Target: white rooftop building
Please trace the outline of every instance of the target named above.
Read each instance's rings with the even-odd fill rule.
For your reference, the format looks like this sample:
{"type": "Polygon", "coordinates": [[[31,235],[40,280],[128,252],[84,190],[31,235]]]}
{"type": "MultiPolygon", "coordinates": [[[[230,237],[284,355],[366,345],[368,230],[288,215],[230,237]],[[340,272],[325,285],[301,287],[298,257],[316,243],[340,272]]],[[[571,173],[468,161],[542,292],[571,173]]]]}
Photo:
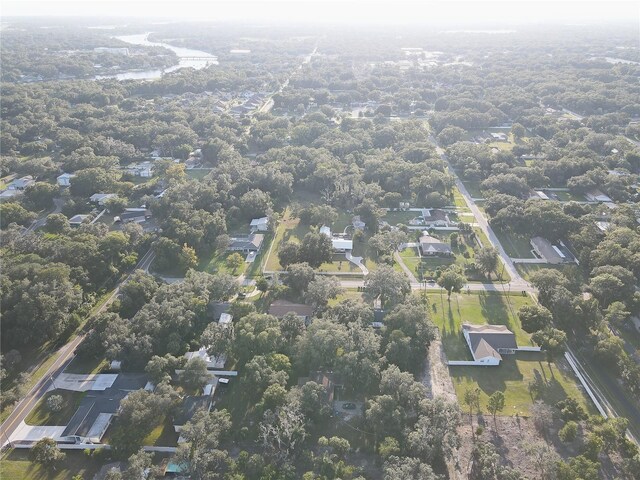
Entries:
{"type": "Polygon", "coordinates": [[[77,175],[68,173],[63,173],[57,177],[57,183],[59,186],[66,187],[70,186],[70,183],[71,179],[75,177],[77,175]]]}
{"type": "Polygon", "coordinates": [[[331,231],[328,226],[323,225],[319,231],[330,238],[332,242],[333,250],[336,252],[342,253],[353,250],[353,240],[349,239],[338,237],[333,236],[331,231]]]}

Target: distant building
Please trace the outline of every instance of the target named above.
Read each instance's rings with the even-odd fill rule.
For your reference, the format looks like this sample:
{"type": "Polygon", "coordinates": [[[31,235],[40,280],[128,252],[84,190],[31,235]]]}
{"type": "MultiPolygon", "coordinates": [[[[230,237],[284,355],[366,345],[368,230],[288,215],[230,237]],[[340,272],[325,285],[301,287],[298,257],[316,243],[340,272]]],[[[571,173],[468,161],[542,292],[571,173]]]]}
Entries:
{"type": "Polygon", "coordinates": [[[240,251],[246,253],[252,252],[256,252],[260,251],[262,245],[264,240],[264,235],[252,233],[251,235],[240,237],[234,237],[230,239],[230,243],[227,250],[234,251],[240,251]]]}
{"type": "Polygon", "coordinates": [[[536,190],[531,194],[530,198],[536,198],[544,200],[550,200],[550,198],[544,191],[540,190],[536,190]]]}
{"type": "Polygon", "coordinates": [[[117,197],[117,194],[111,194],[97,193],[90,196],[90,202],[98,205],[99,206],[104,206],[104,204],[108,199],[117,197]]]}
{"type": "Polygon", "coordinates": [[[518,349],[514,333],[509,330],[505,325],[479,325],[463,324],[462,328],[464,337],[470,350],[475,362],[479,364],[492,365],[499,365],[502,360],[501,354],[514,354],[518,349]]]}
{"type": "Polygon", "coordinates": [[[77,175],[68,173],[63,173],[57,177],[57,184],[60,186],[65,187],[69,187],[71,179],[75,177],[77,175]]]}
{"type": "Polygon", "coordinates": [[[588,201],[595,202],[604,202],[602,203],[612,202],[612,199],[597,189],[595,189],[586,193],[585,196],[588,201]]]}
{"type": "Polygon", "coordinates": [[[91,216],[91,215],[82,214],[78,214],[76,215],[75,215],[69,219],[69,225],[73,227],[77,227],[84,223],[88,223],[87,219],[88,220],[91,216]]]}
{"type": "Polygon", "coordinates": [[[250,228],[252,233],[256,231],[268,231],[269,227],[269,218],[267,217],[264,217],[260,218],[252,219],[250,223],[250,228]]]}
{"type": "Polygon", "coordinates": [[[184,399],[182,404],[174,416],[173,421],[174,429],[176,433],[180,433],[185,425],[192,419],[196,412],[200,410],[209,411],[212,403],[212,395],[199,395],[197,396],[188,396],[184,399]]]}
{"type": "Polygon", "coordinates": [[[363,230],[366,226],[366,222],[362,221],[360,216],[358,215],[357,215],[352,218],[352,224],[355,230],[363,230]]]}
{"type": "Polygon", "coordinates": [[[145,178],[149,178],[153,177],[154,164],[150,161],[144,161],[146,162],[135,163],[122,167],[122,171],[127,174],[138,177],[145,178]]]}
{"type": "Polygon", "coordinates": [[[112,420],[119,410],[121,401],[132,391],[143,388],[147,382],[146,374],[119,374],[110,386],[104,389],[88,391],[81,401],[75,413],[70,420],[61,436],[61,440],[72,440],[78,443],[100,443],[112,420]]]}
{"type": "Polygon", "coordinates": [[[440,209],[422,209],[420,216],[413,219],[409,221],[409,225],[417,225],[429,227],[448,227],[452,223],[449,218],[448,213],[440,209]]]}
{"type": "Polygon", "coordinates": [[[339,253],[343,253],[353,250],[353,240],[342,237],[334,236],[328,226],[323,225],[318,232],[325,235],[331,239],[332,245],[334,252],[339,253]]]}
{"type": "Polygon", "coordinates": [[[124,223],[134,222],[136,223],[140,223],[144,222],[151,217],[151,211],[145,208],[125,208],[125,210],[118,216],[114,218],[114,222],[117,219],[124,223]]]}
{"type": "Polygon", "coordinates": [[[208,352],[208,348],[203,346],[199,350],[187,352],[184,356],[188,362],[194,358],[199,358],[203,360],[207,365],[207,369],[223,369],[226,363],[227,358],[225,354],[213,355],[212,357],[208,352]]]}
{"type": "Polygon", "coordinates": [[[419,246],[421,254],[425,256],[438,256],[449,257],[453,255],[451,248],[448,244],[443,242],[437,238],[430,235],[426,232],[423,232],[423,236],[420,237],[419,242],[419,246]]]}
{"type": "Polygon", "coordinates": [[[553,264],[570,263],[575,262],[575,258],[573,256],[562,242],[558,242],[558,245],[555,245],[543,237],[537,236],[531,239],[530,243],[537,256],[547,261],[548,263],[553,264]]]}
{"type": "Polygon", "coordinates": [[[29,175],[13,180],[7,187],[8,190],[12,190],[23,191],[28,187],[34,184],[36,182],[31,175],[29,175]]]}
{"type": "Polygon", "coordinates": [[[507,135],[504,133],[490,133],[490,137],[491,136],[493,140],[498,141],[506,142],[508,139],[507,135]]]}
{"type": "Polygon", "coordinates": [[[604,233],[605,232],[611,227],[611,223],[607,221],[596,221],[595,224],[600,231],[604,233]]]}
{"type": "Polygon", "coordinates": [[[273,302],[269,308],[268,313],[278,318],[282,318],[288,313],[293,313],[304,320],[306,323],[313,315],[313,308],[309,305],[290,302],[286,300],[280,299],[273,302]]]}
{"type": "Polygon", "coordinates": [[[129,49],[125,47],[95,47],[93,52],[100,53],[108,53],[129,56],[129,49]]]}

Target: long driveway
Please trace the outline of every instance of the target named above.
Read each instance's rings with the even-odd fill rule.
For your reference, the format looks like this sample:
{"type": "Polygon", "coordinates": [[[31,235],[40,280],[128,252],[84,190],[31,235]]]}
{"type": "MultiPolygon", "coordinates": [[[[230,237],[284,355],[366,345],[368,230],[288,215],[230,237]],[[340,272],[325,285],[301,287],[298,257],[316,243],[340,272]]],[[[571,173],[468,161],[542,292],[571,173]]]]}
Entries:
{"type": "MultiPolygon", "coordinates": [[[[40,379],[14,408],[10,415],[0,427],[0,448],[3,448],[11,442],[9,440],[15,431],[24,421],[27,416],[37,403],[45,394],[53,384],[55,377],[62,373],[72,360],[75,354],[74,353],[79,344],[84,340],[86,334],[79,334],[62,347],[54,354],[57,358],[40,379]]],[[[121,286],[129,279],[130,273],[121,280],[104,303],[95,311],[94,315],[98,315],[104,312],[117,297],[121,286]]],[[[140,260],[135,269],[146,269],[154,255],[150,249],[140,260]]],[[[36,366],[33,370],[34,372],[40,367],[36,366]]]]}

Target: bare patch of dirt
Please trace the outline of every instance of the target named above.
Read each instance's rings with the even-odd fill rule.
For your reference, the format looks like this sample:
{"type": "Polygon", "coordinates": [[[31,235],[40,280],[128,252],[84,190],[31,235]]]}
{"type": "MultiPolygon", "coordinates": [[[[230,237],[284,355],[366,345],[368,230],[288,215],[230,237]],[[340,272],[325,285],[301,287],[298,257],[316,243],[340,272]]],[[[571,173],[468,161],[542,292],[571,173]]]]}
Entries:
{"type": "Polygon", "coordinates": [[[430,398],[441,396],[447,400],[457,402],[457,398],[454,387],[449,374],[449,368],[447,365],[447,360],[439,332],[436,337],[429,346],[427,357],[423,371],[424,372],[420,381],[428,389],[430,398]]]}

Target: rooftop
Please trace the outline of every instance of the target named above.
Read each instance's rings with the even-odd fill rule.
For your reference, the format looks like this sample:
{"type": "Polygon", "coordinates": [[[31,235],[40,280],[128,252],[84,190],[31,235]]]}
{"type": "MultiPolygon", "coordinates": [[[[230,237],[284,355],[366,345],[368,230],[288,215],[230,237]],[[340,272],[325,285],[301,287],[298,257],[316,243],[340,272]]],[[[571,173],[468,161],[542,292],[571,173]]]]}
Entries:
{"type": "Polygon", "coordinates": [[[313,307],[303,304],[295,303],[280,299],[273,302],[270,307],[268,313],[279,318],[283,317],[285,315],[291,311],[299,316],[305,317],[309,317],[313,315],[313,307]]]}

